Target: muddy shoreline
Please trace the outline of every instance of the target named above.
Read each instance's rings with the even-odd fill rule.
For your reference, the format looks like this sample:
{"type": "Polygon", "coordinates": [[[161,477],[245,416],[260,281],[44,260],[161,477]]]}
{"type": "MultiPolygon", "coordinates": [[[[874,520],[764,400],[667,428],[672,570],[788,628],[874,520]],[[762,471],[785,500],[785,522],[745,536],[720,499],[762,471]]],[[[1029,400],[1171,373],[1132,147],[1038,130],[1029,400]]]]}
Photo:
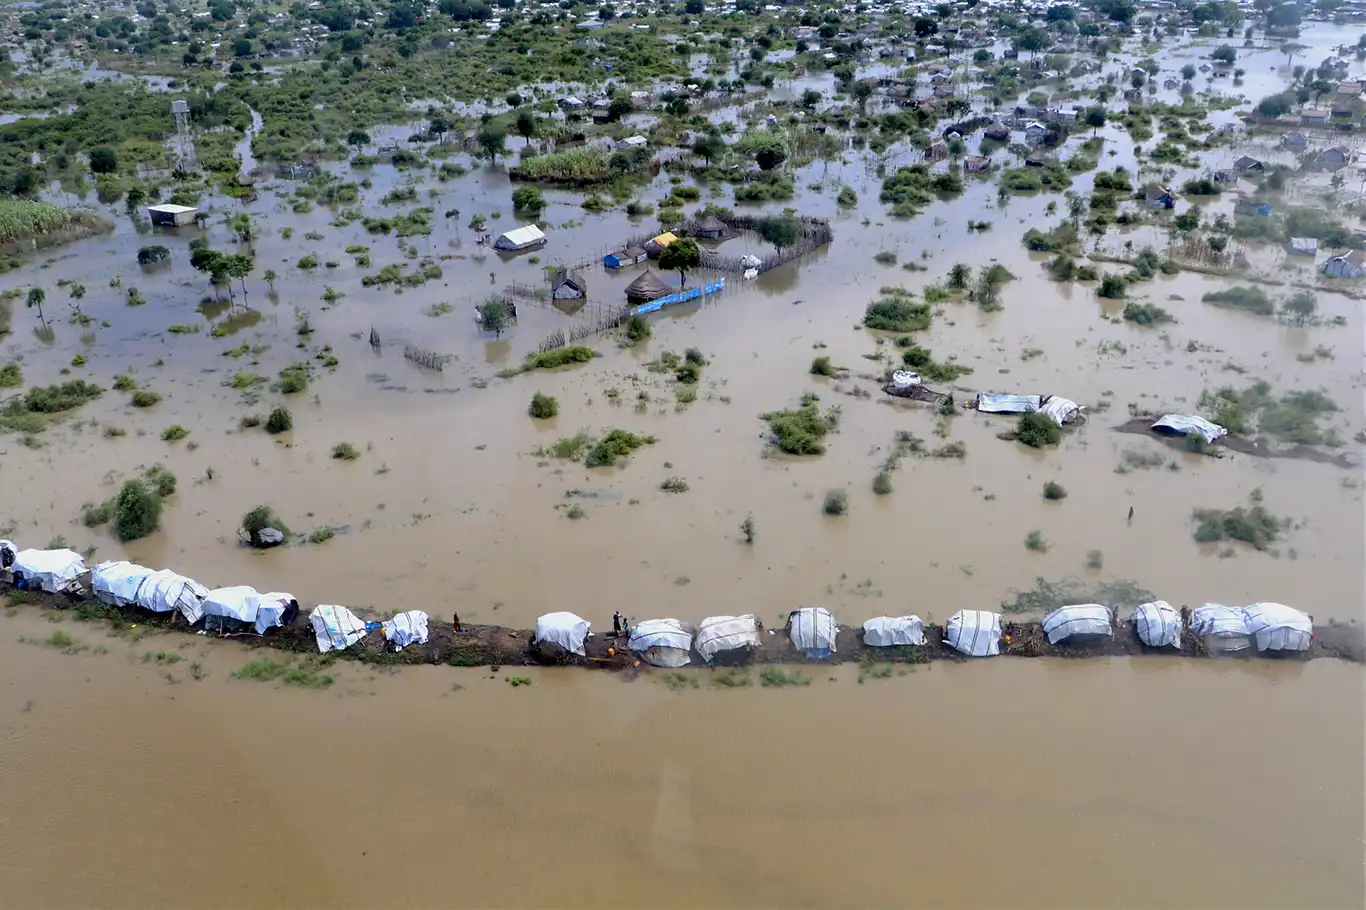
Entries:
{"type": "MultiPolygon", "coordinates": [[[[429,621],[429,641],[397,652],[391,651],[378,628],[348,649],[320,656],[324,661],[344,660],[387,665],[443,664],[462,667],[573,666],[617,670],[667,670],[650,666],[625,650],[626,638],[595,633],[587,642],[584,656],[547,657],[532,645],[532,630],[462,623],[461,631],[432,615],[429,621]]],[[[720,656],[708,665],[694,652],[686,671],[721,666],[804,664],[969,662],[975,660],[943,644],[943,626],[925,623],[925,646],[883,647],[863,646],[861,626],[839,625],[836,651],[825,660],[809,660],[791,647],[783,629],[764,630],[760,647],[750,652],[720,656]]],[[[1002,657],[1073,659],[1154,655],[1187,658],[1208,658],[1212,656],[1199,638],[1184,630],[1180,650],[1148,648],[1137,639],[1132,625],[1121,621],[1110,638],[1075,644],[1050,645],[1039,621],[1003,621],[1002,657]]],[[[92,597],[17,591],[4,584],[0,589],[8,607],[26,606],[63,611],[82,621],[101,623],[120,633],[134,623],[189,635],[199,635],[177,613],[159,614],[136,608],[109,608],[92,597]]],[[[1218,654],[1219,659],[1301,661],[1328,658],[1366,664],[1366,630],[1357,626],[1335,623],[1317,628],[1309,651],[1260,654],[1253,648],[1230,654],[1218,654]]],[[[248,651],[266,650],[317,656],[316,640],[306,613],[301,612],[294,622],[262,636],[246,633],[224,636],[240,642],[248,651]]]]}

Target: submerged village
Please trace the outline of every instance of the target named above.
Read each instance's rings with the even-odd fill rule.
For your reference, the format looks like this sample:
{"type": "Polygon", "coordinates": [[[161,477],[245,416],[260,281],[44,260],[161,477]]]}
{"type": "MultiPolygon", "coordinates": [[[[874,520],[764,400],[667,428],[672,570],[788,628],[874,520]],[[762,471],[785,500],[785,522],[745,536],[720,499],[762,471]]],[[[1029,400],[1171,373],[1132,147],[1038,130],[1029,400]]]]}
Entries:
{"type": "MultiPolygon", "coordinates": [[[[326,689],[339,659],[499,668],[570,663],[643,673],[724,664],[710,684],[782,686],[812,682],[790,663],[859,662],[859,681],[944,657],[1155,655],[1362,659],[1361,307],[1366,277],[1366,7],[1352,2],[886,2],[831,4],[608,2],[72,2],[0,7],[0,558],[7,617],[38,609],[57,629],[22,642],[87,659],[155,634],[160,657],[220,636],[251,649],[233,678],[326,689]]],[[[658,673],[671,690],[698,687],[697,675],[658,673]]]]}

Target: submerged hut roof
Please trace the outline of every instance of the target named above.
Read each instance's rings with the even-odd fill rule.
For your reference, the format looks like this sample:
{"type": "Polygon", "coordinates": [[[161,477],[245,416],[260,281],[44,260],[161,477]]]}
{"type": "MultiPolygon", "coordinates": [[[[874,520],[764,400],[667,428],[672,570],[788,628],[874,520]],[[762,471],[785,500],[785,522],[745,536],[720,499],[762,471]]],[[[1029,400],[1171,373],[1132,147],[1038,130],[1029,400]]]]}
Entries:
{"type": "Polygon", "coordinates": [[[700,233],[725,233],[728,227],[714,215],[706,215],[698,221],[694,227],[694,231],[700,233]]]}
{"type": "Polygon", "coordinates": [[[586,282],[578,271],[571,269],[559,269],[552,274],[551,281],[552,292],[566,284],[582,292],[586,293],[587,289],[586,282]]]}
{"type": "Polygon", "coordinates": [[[672,293],[674,289],[667,284],[652,270],[647,269],[626,287],[626,295],[629,301],[638,302],[646,302],[654,300],[672,293]]]}
{"type": "Polygon", "coordinates": [[[646,250],[641,246],[637,245],[633,245],[624,250],[620,255],[631,260],[636,260],[646,255],[646,250]]]}

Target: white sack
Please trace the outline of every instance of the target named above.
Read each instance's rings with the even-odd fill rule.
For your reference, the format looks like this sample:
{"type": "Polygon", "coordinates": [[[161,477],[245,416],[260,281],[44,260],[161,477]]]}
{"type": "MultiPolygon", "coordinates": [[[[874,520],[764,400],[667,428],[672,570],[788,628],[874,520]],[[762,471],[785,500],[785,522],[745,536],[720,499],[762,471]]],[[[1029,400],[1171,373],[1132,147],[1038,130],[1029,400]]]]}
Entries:
{"type": "Polygon", "coordinates": [[[1073,635],[1102,635],[1108,637],[1112,635],[1111,614],[1107,607],[1095,603],[1061,607],[1047,614],[1042,623],[1042,628],[1051,644],[1057,644],[1073,635]]]}
{"type": "Polygon", "coordinates": [[[792,612],[789,617],[789,637],[794,647],[803,652],[809,657],[823,657],[835,651],[838,628],[833,616],[828,610],[818,607],[804,607],[792,612]]]}
{"type": "Polygon", "coordinates": [[[391,643],[396,651],[401,651],[409,645],[426,643],[429,637],[428,626],[428,615],[421,611],[407,611],[395,615],[391,620],[385,621],[382,625],[386,640],[391,643]]]}
{"type": "Polygon", "coordinates": [[[102,602],[112,606],[125,607],[136,603],[139,590],[144,581],[153,574],[152,570],[124,561],[108,561],[99,564],[92,569],[92,589],[96,597],[102,602]]]}
{"type": "Polygon", "coordinates": [[[263,634],[271,628],[283,625],[283,615],[295,599],[291,594],[279,592],[272,592],[259,595],[259,605],[257,610],[255,627],[258,634],[263,634]]]}
{"type": "Polygon", "coordinates": [[[69,549],[38,550],[31,549],[18,551],[11,571],[22,572],[26,580],[37,584],[47,593],[56,593],[86,571],[83,556],[69,549]]]}
{"type": "Polygon", "coordinates": [[[566,651],[583,656],[585,652],[584,645],[592,624],[573,613],[563,611],[543,615],[536,621],[534,644],[549,643],[557,645],[566,651]]]}
{"type": "Polygon", "coordinates": [[[330,605],[318,605],[309,616],[312,624],[320,653],[325,653],[333,649],[342,650],[362,639],[366,634],[365,623],[344,606],[330,605]]]}
{"type": "Polygon", "coordinates": [[[1135,608],[1131,621],[1141,642],[1150,647],[1180,647],[1182,626],[1180,613],[1164,600],[1142,604],[1135,608]]]}
{"type": "Polygon", "coordinates": [[[944,640],[952,647],[969,656],[998,656],[1001,634],[1001,615],[996,612],[972,610],[960,610],[950,617],[945,627],[944,640]]]}
{"type": "Polygon", "coordinates": [[[883,647],[913,645],[925,645],[925,639],[922,621],[917,615],[896,617],[876,617],[865,622],[863,626],[863,643],[868,646],[883,647]]]}
{"type": "Polygon", "coordinates": [[[757,648],[760,643],[754,614],[747,614],[740,616],[718,616],[705,618],[698,627],[694,645],[697,651],[709,664],[720,651],[745,648],[757,648]]]}
{"type": "Polygon", "coordinates": [[[190,624],[198,622],[203,617],[202,602],[209,592],[205,587],[190,579],[169,570],[160,570],[147,577],[138,591],[137,606],[156,612],[170,612],[178,609],[190,624]]]}
{"type": "Polygon", "coordinates": [[[1254,635],[1258,651],[1279,650],[1303,651],[1309,649],[1313,634],[1312,621],[1306,613],[1278,603],[1264,602],[1242,608],[1248,634],[1254,635]]]}
{"type": "Polygon", "coordinates": [[[689,624],[670,618],[646,620],[633,627],[628,642],[628,649],[652,665],[674,668],[689,664],[693,630],[689,624]]]}

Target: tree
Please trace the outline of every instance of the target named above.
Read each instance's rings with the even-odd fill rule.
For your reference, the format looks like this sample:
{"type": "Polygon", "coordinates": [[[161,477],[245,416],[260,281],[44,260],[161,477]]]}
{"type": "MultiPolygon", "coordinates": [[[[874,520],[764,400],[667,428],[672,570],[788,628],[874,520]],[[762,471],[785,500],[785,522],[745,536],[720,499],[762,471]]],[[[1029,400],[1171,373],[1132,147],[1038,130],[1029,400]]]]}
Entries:
{"type": "Polygon", "coordinates": [[[241,37],[234,40],[233,45],[233,49],[235,57],[245,57],[251,55],[253,48],[251,40],[245,37],[241,37]]]}
{"type": "Polygon", "coordinates": [[[1197,72],[1196,67],[1192,64],[1185,64],[1180,71],[1182,79],[1185,81],[1189,81],[1193,80],[1197,72]]]}
{"type": "Polygon", "coordinates": [[[1069,190],[1064,194],[1068,210],[1069,216],[1072,220],[1074,228],[1078,226],[1080,220],[1085,213],[1087,205],[1087,199],[1078,193],[1069,190]]]}
{"type": "Polygon", "coordinates": [[[1048,33],[1042,28],[1030,28],[1021,33],[1015,42],[1017,51],[1026,51],[1033,55],[1044,49],[1048,46],[1048,33]]]}
{"type": "Polygon", "coordinates": [[[91,150],[89,157],[89,164],[91,172],[97,174],[106,174],[116,172],[118,167],[117,154],[113,148],[106,146],[100,146],[91,150]]]}
{"type": "Polygon", "coordinates": [[[272,292],[274,291],[274,286],[278,276],[273,269],[266,269],[263,274],[263,279],[266,281],[272,292]]]}
{"type": "Polygon", "coordinates": [[[717,159],[724,155],[726,146],[724,139],[719,134],[711,133],[697,138],[692,145],[692,153],[703,158],[709,167],[717,159]]]}
{"type": "Polygon", "coordinates": [[[614,122],[618,121],[633,110],[632,103],[628,97],[614,97],[607,108],[608,119],[614,122]]]}
{"type": "Polygon", "coordinates": [[[1286,93],[1279,93],[1263,99],[1257,104],[1257,111],[1262,117],[1273,118],[1284,116],[1292,109],[1293,97],[1286,93]]]}
{"type": "Polygon", "coordinates": [[[534,111],[527,109],[519,110],[515,124],[515,129],[529,147],[529,140],[536,135],[538,128],[538,121],[534,111]]]}
{"type": "Polygon", "coordinates": [[[235,233],[240,242],[248,243],[258,235],[249,215],[243,212],[230,216],[227,222],[228,227],[235,233]]]}
{"type": "Polygon", "coordinates": [[[501,336],[501,332],[506,329],[510,321],[510,314],[507,304],[500,298],[495,296],[488,299],[478,311],[480,328],[484,331],[494,333],[496,338],[501,336]]]}
{"type": "Polygon", "coordinates": [[[1283,305],[1282,312],[1294,319],[1297,325],[1303,325],[1312,318],[1317,308],[1316,298],[1312,292],[1304,291],[1289,297],[1283,305]]]}
{"type": "Polygon", "coordinates": [[[352,147],[358,152],[372,141],[368,133],[361,130],[354,130],[349,133],[347,139],[347,144],[352,147]]]}
{"type": "Polygon", "coordinates": [[[1093,129],[1093,134],[1106,124],[1107,118],[1107,110],[1102,106],[1092,106],[1087,109],[1085,115],[1085,123],[1093,129]]]}
{"type": "Polygon", "coordinates": [[[26,308],[30,309],[37,308],[40,319],[40,321],[46,328],[46,322],[43,310],[43,304],[45,301],[45,291],[40,287],[33,287],[28,290],[26,301],[26,308]]]}
{"type": "Polygon", "coordinates": [[[871,96],[874,87],[869,82],[863,81],[859,81],[854,84],[852,88],[852,93],[855,99],[860,106],[864,105],[871,96]]]}
{"type": "Polygon", "coordinates": [[[228,278],[237,278],[241,285],[245,299],[247,295],[245,284],[245,278],[249,276],[254,267],[254,259],[251,255],[243,254],[236,254],[223,257],[224,272],[228,278]]]}
{"type": "Polygon", "coordinates": [[[760,238],[773,245],[778,251],[795,244],[798,234],[796,223],[792,219],[775,217],[761,219],[754,227],[760,238]]]}
{"type": "Polygon", "coordinates": [[[477,134],[477,144],[492,161],[496,163],[498,155],[504,152],[504,146],[506,135],[500,128],[487,124],[477,134]]]}
{"type": "Polygon", "coordinates": [[[803,94],[801,100],[801,105],[805,108],[814,108],[822,99],[822,94],[819,90],[811,89],[807,89],[803,94]]]}
{"type": "Polygon", "coordinates": [[[686,286],[686,271],[700,266],[700,251],[695,241],[690,238],[684,238],[675,241],[664,248],[658,260],[660,268],[667,270],[675,270],[679,272],[683,286],[686,286]]]}
{"type": "Polygon", "coordinates": [[[1311,84],[1310,88],[1313,93],[1315,101],[1316,106],[1321,98],[1324,94],[1332,93],[1335,89],[1334,84],[1322,79],[1318,79],[1311,84]]]}
{"type": "Polygon", "coordinates": [[[1178,232],[1187,233],[1198,229],[1200,222],[1200,214],[1197,209],[1191,208],[1184,212],[1175,216],[1173,220],[1173,226],[1178,232]]]}
{"type": "Polygon", "coordinates": [[[968,100],[960,98],[954,98],[948,100],[945,104],[945,111],[948,116],[952,118],[956,118],[963,117],[971,111],[971,104],[968,100]]]}
{"type": "Polygon", "coordinates": [[[684,8],[687,15],[701,15],[704,10],[704,6],[702,0],[687,0],[684,8]]]}
{"type": "Polygon", "coordinates": [[[450,130],[450,123],[443,115],[437,114],[433,114],[429,117],[428,134],[437,137],[439,143],[444,141],[444,137],[450,130]]]}
{"type": "Polygon", "coordinates": [[[1299,6],[1294,3],[1282,3],[1269,11],[1266,18],[1268,28],[1291,28],[1298,27],[1302,20],[1299,6]]]}
{"type": "Polygon", "coordinates": [[[515,91],[511,91],[505,96],[505,100],[509,107],[514,109],[520,106],[525,100],[521,94],[515,91]]]}
{"type": "Polygon", "coordinates": [[[914,20],[914,30],[915,36],[919,39],[926,39],[937,33],[939,27],[937,22],[933,19],[928,17],[920,17],[914,20]]]}
{"type": "Polygon", "coordinates": [[[160,496],[141,479],[132,479],[125,482],[114,502],[114,530],[117,537],[125,542],[142,538],[154,532],[158,527],[162,504],[160,496]]]}
{"type": "Polygon", "coordinates": [[[1140,89],[1146,83],[1146,75],[1142,70],[1135,69],[1130,74],[1130,83],[1134,89],[1140,89]]]}
{"type": "Polygon", "coordinates": [[[1294,58],[1300,51],[1305,49],[1305,46],[1294,42],[1289,42],[1281,46],[1281,50],[1287,54],[1287,65],[1290,65],[1294,58]]]}
{"type": "Polygon", "coordinates": [[[512,192],[512,201],[515,210],[526,211],[538,213],[546,207],[546,201],[539,189],[533,186],[520,186],[512,192]]]}
{"type": "Polygon", "coordinates": [[[1235,50],[1229,45],[1222,45],[1211,53],[1211,60],[1229,65],[1235,62],[1237,54],[1235,50]]]}
{"type": "Polygon", "coordinates": [[[782,141],[777,135],[770,132],[765,132],[746,137],[742,142],[746,150],[751,152],[761,170],[770,171],[782,164],[786,159],[786,149],[782,141]]]}

